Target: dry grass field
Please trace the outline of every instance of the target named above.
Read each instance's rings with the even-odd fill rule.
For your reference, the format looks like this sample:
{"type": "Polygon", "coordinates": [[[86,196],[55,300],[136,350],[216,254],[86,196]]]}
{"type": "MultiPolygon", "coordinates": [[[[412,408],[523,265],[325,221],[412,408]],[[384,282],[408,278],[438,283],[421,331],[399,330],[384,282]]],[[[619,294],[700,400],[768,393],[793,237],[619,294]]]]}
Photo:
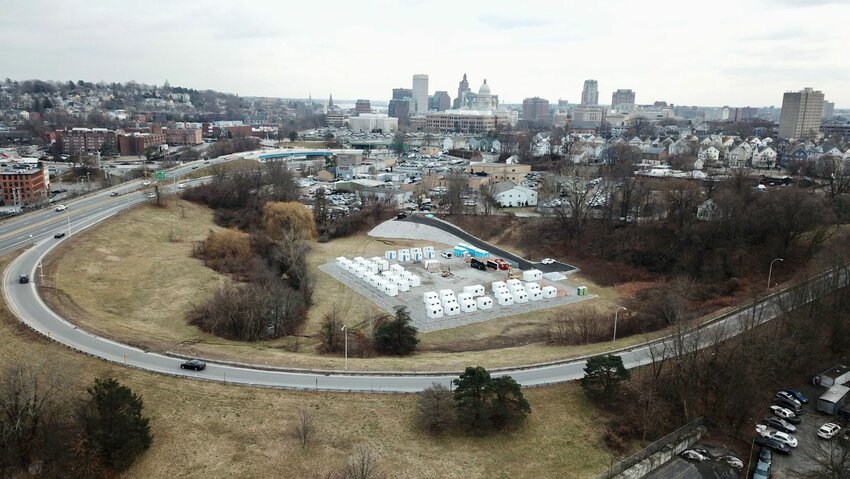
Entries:
{"type": "Polygon", "coordinates": [[[503,477],[574,478],[592,477],[606,466],[611,458],[602,444],[600,422],[608,418],[594,410],[576,384],[526,390],[533,411],[525,425],[517,430],[488,437],[466,436],[433,438],[419,432],[413,424],[417,398],[412,395],[381,395],[302,392],[235,386],[170,377],[125,368],[70,351],[34,333],[19,324],[3,305],[0,310],[0,369],[14,363],[46,363],[64,373],[79,392],[96,377],[113,376],[142,396],[154,437],[152,448],[131,467],[125,478],[214,478],[245,477],[324,478],[325,473],[338,468],[359,447],[368,447],[377,455],[381,472],[385,478],[499,478],[503,477]],[[314,444],[303,451],[290,433],[298,409],[305,408],[314,413],[319,430],[314,444]]]}
{"type": "MultiPolygon", "coordinates": [[[[42,289],[46,301],[65,316],[87,329],[145,348],[238,362],[257,363],[283,367],[337,369],[342,367],[343,358],[318,355],[316,335],[323,315],[335,307],[343,311],[346,323],[354,325],[378,310],[377,306],[315,267],[341,255],[350,257],[382,255],[386,249],[412,246],[414,242],[373,238],[362,235],[315,244],[308,260],[316,273],[315,303],[298,336],[248,344],[220,339],[185,323],[184,316],[193,303],[204,301],[226,278],[203,266],[202,261],[190,257],[192,242],[204,238],[210,229],[216,229],[210,209],[183,201],[163,209],[150,206],[135,209],[66,240],[44,263],[49,286],[42,289]]],[[[350,367],[356,370],[399,370],[430,371],[461,370],[467,365],[478,364],[491,368],[553,360],[611,349],[610,344],[575,347],[555,347],[546,344],[546,324],[558,309],[529,313],[421,335],[420,353],[408,358],[351,358],[350,367]]],[[[602,298],[563,308],[608,307],[616,301],[616,293],[589,285],[602,298]]],[[[618,341],[619,347],[642,339],[635,337],[618,341]]],[[[585,284],[581,278],[570,279],[577,284],[585,284]]]]}

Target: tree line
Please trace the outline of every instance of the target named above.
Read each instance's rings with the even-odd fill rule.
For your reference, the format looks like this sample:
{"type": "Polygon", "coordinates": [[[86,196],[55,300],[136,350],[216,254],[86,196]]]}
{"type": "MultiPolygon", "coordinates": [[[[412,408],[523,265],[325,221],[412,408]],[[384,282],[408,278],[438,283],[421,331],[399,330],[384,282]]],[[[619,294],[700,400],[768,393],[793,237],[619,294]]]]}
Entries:
{"type": "Polygon", "coordinates": [[[24,474],[47,477],[92,478],[111,477],[127,469],[152,444],[149,421],[144,415],[142,398],[114,378],[99,378],[83,391],[78,391],[63,374],[48,368],[47,364],[36,366],[28,364],[11,363],[0,371],[0,476],[15,477],[24,474]]]}

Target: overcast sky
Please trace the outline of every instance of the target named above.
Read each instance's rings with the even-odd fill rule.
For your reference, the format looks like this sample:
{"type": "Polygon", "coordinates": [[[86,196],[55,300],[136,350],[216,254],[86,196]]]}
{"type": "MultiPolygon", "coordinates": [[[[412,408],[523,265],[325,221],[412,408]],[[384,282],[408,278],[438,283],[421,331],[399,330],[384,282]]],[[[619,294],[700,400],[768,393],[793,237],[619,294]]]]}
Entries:
{"type": "Polygon", "coordinates": [[[484,78],[503,102],[517,102],[532,96],[578,102],[584,79],[598,79],[601,103],[609,103],[614,88],[635,89],[638,104],[662,100],[683,105],[780,106],[783,92],[809,86],[819,89],[839,107],[850,107],[850,0],[716,0],[711,2],[610,0],[582,1],[440,1],[422,0],[368,1],[246,1],[0,0],[0,78],[139,82],[214,89],[245,95],[324,98],[388,100],[393,87],[410,87],[413,73],[427,73],[430,77],[429,91],[446,90],[454,99],[461,74],[466,73],[475,92],[484,78]]]}

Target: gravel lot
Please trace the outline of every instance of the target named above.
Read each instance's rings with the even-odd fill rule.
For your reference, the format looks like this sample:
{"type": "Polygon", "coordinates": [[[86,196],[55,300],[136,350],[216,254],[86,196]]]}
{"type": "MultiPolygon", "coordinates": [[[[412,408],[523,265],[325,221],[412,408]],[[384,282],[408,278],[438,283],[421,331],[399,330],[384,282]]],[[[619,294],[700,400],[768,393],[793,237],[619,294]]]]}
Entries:
{"type": "Polygon", "coordinates": [[[501,306],[495,303],[492,309],[434,319],[428,319],[422,297],[424,292],[452,289],[456,294],[463,291],[463,286],[482,285],[487,291],[487,295],[492,297],[490,286],[493,281],[506,281],[508,272],[489,269],[482,271],[472,268],[461,259],[454,258],[446,259],[440,258],[442,265],[450,267],[452,276],[445,278],[439,272],[431,273],[425,270],[420,263],[407,262],[403,264],[407,270],[420,276],[422,281],[421,286],[413,288],[394,297],[387,296],[370,287],[355,276],[338,267],[334,261],[320,266],[320,270],[330,275],[388,312],[393,313],[396,306],[405,305],[410,312],[413,324],[422,332],[441,330],[513,315],[551,308],[594,298],[591,294],[584,296],[576,296],[575,288],[567,287],[560,283],[544,279],[537,282],[542,286],[555,286],[558,290],[558,297],[509,306],[501,306]]]}

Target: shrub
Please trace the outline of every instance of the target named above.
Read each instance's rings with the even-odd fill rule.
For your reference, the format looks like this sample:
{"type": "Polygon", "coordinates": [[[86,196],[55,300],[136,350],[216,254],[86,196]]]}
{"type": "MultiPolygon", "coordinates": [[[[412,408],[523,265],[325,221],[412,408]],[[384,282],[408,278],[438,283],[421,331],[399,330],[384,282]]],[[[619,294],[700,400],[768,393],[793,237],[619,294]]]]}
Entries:
{"type": "Polygon", "coordinates": [[[250,236],[235,229],[229,229],[218,232],[210,231],[207,238],[204,242],[200,251],[196,251],[196,255],[203,258],[206,266],[220,272],[245,276],[252,268],[254,259],[250,236]]]}
{"type": "Polygon", "coordinates": [[[318,235],[312,211],[303,204],[298,202],[291,201],[289,202],[267,202],[263,208],[263,222],[266,233],[273,241],[281,240],[286,236],[292,235],[300,239],[316,239],[318,235]]]}
{"type": "Polygon", "coordinates": [[[449,388],[440,383],[434,383],[420,393],[418,403],[418,413],[417,422],[420,428],[431,434],[440,434],[444,432],[452,426],[456,419],[456,415],[452,392],[449,388]]]}

